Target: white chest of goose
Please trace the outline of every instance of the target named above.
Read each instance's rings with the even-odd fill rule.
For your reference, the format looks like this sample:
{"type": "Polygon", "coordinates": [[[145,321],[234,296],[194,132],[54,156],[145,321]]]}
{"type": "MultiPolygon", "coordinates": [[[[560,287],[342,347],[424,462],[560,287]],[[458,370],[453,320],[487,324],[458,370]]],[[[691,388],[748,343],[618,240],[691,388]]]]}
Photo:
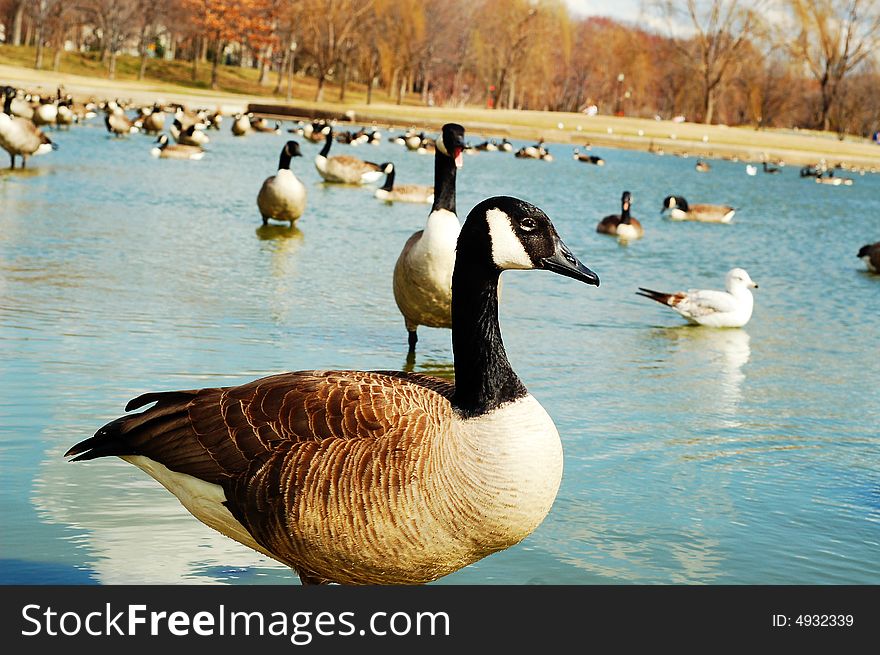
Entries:
{"type": "Polygon", "coordinates": [[[451,311],[452,279],[456,256],[456,246],[460,230],[460,224],[456,215],[456,173],[463,161],[465,130],[461,125],[450,123],[443,126],[435,154],[435,178],[433,204],[424,229],[414,233],[405,244],[396,262],[393,274],[393,290],[396,303],[403,317],[408,334],[409,350],[414,351],[417,341],[417,326],[448,328],[452,325],[451,311]]]}
{"type": "Polygon", "coordinates": [[[453,343],[456,383],[418,374],[396,372],[314,371],[280,374],[235,387],[144,394],[128,403],[128,411],[155,403],[150,409],[118,418],[67,452],[78,461],[116,455],[148,472],[176,496],[193,515],[214,529],[294,568],[306,583],[409,584],[431,581],[523,540],[543,521],[555,498],[562,474],[562,450],[555,424],[515,374],[506,356],[499,327],[497,287],[501,271],[508,269],[545,269],[598,286],[598,277],[576,259],[561,241],[548,217],[538,208],[507,196],[484,200],[471,211],[461,233],[453,283],[453,343]]]}

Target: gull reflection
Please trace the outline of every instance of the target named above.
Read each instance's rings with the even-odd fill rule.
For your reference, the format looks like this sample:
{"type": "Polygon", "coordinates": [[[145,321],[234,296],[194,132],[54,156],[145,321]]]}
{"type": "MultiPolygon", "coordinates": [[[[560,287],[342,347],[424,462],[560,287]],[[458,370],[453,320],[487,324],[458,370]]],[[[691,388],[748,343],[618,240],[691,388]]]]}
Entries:
{"type": "Polygon", "coordinates": [[[683,373],[678,379],[682,385],[693,386],[693,394],[688,395],[692,400],[704,404],[703,409],[727,417],[725,423],[731,427],[738,423],[734,418],[742,398],[742,386],[746,376],[742,369],[748,363],[751,354],[749,333],[742,329],[714,329],[695,326],[683,326],[672,328],[661,328],[657,330],[659,336],[669,341],[672,348],[670,355],[672,365],[683,373]]]}

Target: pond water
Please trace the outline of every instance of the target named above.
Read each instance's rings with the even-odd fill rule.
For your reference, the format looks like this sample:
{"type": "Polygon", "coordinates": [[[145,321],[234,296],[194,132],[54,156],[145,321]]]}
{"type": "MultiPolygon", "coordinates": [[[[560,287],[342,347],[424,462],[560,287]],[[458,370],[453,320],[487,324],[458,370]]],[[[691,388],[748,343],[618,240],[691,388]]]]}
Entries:
{"type": "MultiPolygon", "coordinates": [[[[608,163],[600,168],[572,160],[572,146],[550,145],[555,162],[520,160],[503,152],[466,156],[458,187],[459,218],[484,197],[508,193],[545,209],[572,250],[602,278],[599,289],[546,273],[506,272],[500,319],[508,355],[517,373],[557,423],[565,451],[564,481],[548,518],[525,542],[446,577],[442,583],[880,584],[880,366],[880,276],[870,275],[855,255],[861,245],[880,240],[880,176],[858,177],[852,188],[816,185],[789,166],[779,175],[746,176],[744,163],[714,162],[710,174],[696,173],[693,159],[594,148],[608,163]],[[742,265],[759,284],[752,321],[742,330],[691,328],[672,311],[635,294],[638,285],[664,290],[723,287],[724,273],[742,265]],[[731,225],[666,222],[658,216],[663,197],[675,193],[693,202],[725,202],[739,208],[731,225]],[[646,237],[626,247],[594,231],[600,217],[617,211],[622,190],[633,193],[633,214],[645,225],[646,237]]],[[[428,216],[426,205],[380,203],[370,189],[323,186],[312,162],[320,146],[300,139],[304,155],[292,167],[309,188],[308,208],[295,229],[261,227],[254,197],[290,134],[231,137],[228,123],[215,133],[202,162],[159,161],[149,155],[152,138],[110,139],[99,120],[53,135],[61,149],[31,160],[30,170],[0,174],[0,498],[0,583],[297,583],[290,570],[212,531],[190,516],[173,496],[139,470],[115,458],[74,465],[63,459],[64,450],[119,414],[129,399],[146,391],[238,384],[273,372],[317,368],[405,369],[406,332],[393,300],[390,275],[401,246],[428,216]]],[[[398,183],[431,183],[433,160],[383,140],[381,146],[334,146],[331,152],[396,163],[398,183]]],[[[421,328],[415,370],[450,377],[452,361],[449,331],[421,328]]]]}

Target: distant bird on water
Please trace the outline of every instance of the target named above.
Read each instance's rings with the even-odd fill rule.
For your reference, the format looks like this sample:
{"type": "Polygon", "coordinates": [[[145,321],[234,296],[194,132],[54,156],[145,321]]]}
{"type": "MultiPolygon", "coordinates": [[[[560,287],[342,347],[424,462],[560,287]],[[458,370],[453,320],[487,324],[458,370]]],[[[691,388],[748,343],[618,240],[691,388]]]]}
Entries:
{"type": "Polygon", "coordinates": [[[682,221],[686,220],[702,222],[711,222],[730,223],[735,213],[735,208],[726,205],[708,204],[698,204],[690,205],[683,196],[668,196],[664,199],[661,213],[666,214],[671,220],[682,221]]]}
{"type": "Polygon", "coordinates": [[[641,287],[637,294],[668,306],[692,323],[710,327],[729,328],[744,326],[750,320],[753,310],[753,297],[750,289],[759,287],[743,268],[734,268],[727,273],[725,283],[725,291],[695,289],[670,293],[660,292],[641,287]]]}
{"type": "Polygon", "coordinates": [[[622,241],[628,241],[637,239],[643,236],[644,230],[641,224],[636,218],[632,217],[630,212],[631,208],[632,198],[630,191],[624,191],[621,197],[621,213],[617,215],[610,215],[603,218],[597,226],[596,232],[616,236],[622,241]]]}
{"type": "Polygon", "coordinates": [[[867,267],[868,271],[875,273],[880,273],[880,242],[876,242],[876,243],[865,245],[860,248],[857,256],[864,261],[867,267]]]}

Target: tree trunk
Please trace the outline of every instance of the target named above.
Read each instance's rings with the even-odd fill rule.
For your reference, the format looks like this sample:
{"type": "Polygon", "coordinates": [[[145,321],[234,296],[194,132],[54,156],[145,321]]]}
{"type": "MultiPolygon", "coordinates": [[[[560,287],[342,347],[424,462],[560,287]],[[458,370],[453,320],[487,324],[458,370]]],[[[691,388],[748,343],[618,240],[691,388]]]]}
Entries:
{"type": "Polygon", "coordinates": [[[396,104],[401,106],[407,83],[407,75],[402,75],[397,90],[397,95],[396,104]]]}
{"type": "Polygon", "coordinates": [[[295,51],[292,51],[288,62],[287,75],[287,79],[286,100],[289,101],[292,99],[292,92],[293,76],[295,64],[295,51]]]}
{"type": "Polygon", "coordinates": [[[199,58],[201,62],[207,62],[208,44],[208,40],[206,36],[203,36],[200,41],[199,58]]]}
{"type": "Polygon", "coordinates": [[[147,60],[147,25],[142,28],[140,39],[140,65],[137,79],[142,80],[144,79],[147,60]]]}
{"type": "Polygon", "coordinates": [[[270,45],[262,52],[259,83],[262,87],[268,85],[268,75],[270,68],[270,64],[272,56],[272,46],[270,45]]]}
{"type": "Polygon", "coordinates": [[[13,20],[12,37],[12,44],[16,46],[22,45],[22,27],[25,4],[25,0],[20,0],[18,5],[16,8],[13,20]]]}
{"type": "Polygon", "coordinates": [[[61,60],[63,52],[63,41],[55,50],[53,61],[53,71],[57,73],[60,69],[61,60]]]}
{"type": "Polygon", "coordinates": [[[280,94],[283,81],[284,80],[290,55],[291,54],[289,50],[285,50],[283,54],[282,59],[277,72],[277,82],[273,90],[273,95],[280,94]]]}
{"type": "Polygon", "coordinates": [[[219,38],[215,44],[215,49],[214,47],[211,75],[211,88],[215,90],[218,89],[218,71],[219,61],[223,51],[223,43],[219,38]]]}
{"type": "Polygon", "coordinates": [[[325,73],[320,73],[318,79],[318,84],[315,97],[315,102],[322,102],[325,82],[325,73]]]}
{"type": "Polygon", "coordinates": [[[37,27],[36,45],[35,68],[39,70],[42,68],[43,54],[43,22],[41,19],[37,27]]]}
{"type": "Polygon", "coordinates": [[[510,82],[508,92],[507,109],[515,109],[516,84],[516,80],[515,75],[511,75],[510,82]]]}
{"type": "Polygon", "coordinates": [[[367,86],[366,104],[370,106],[372,99],[372,95],[375,78],[374,74],[371,73],[370,78],[369,78],[367,86]]]}
{"type": "Polygon", "coordinates": [[[197,37],[193,43],[192,73],[192,79],[193,83],[198,82],[198,69],[200,46],[200,41],[202,37],[197,37]]]}
{"type": "Polygon", "coordinates": [[[340,86],[339,102],[344,102],[346,92],[349,73],[349,67],[347,62],[342,62],[342,76],[340,86]]]}
{"type": "Polygon", "coordinates": [[[117,53],[115,48],[111,48],[109,64],[108,79],[113,80],[115,79],[116,69],[117,53]]]}

